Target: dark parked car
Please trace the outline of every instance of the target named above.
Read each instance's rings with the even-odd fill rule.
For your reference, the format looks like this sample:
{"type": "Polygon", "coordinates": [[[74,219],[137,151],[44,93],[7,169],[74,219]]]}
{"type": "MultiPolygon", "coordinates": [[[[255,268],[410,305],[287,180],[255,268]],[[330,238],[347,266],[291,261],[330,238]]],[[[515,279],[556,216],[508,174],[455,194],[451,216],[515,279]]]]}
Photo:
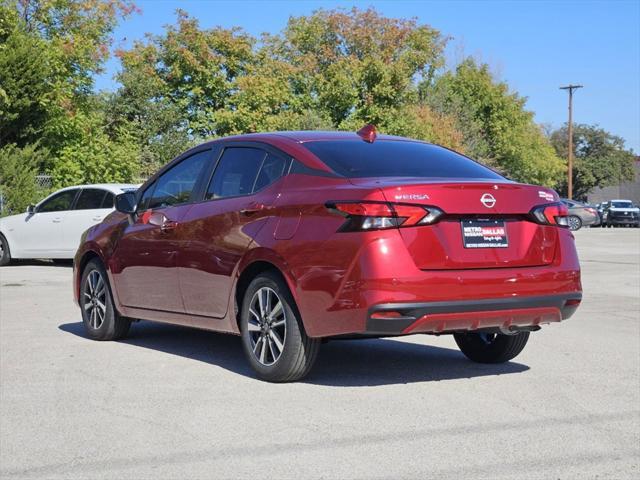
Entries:
{"type": "Polygon", "coordinates": [[[617,199],[615,200],[611,200],[603,212],[603,226],[612,227],[625,226],[640,227],[640,209],[633,204],[630,200],[617,199]]]}
{"type": "Polygon", "coordinates": [[[574,200],[562,199],[562,202],[569,208],[569,216],[568,220],[570,229],[574,231],[579,229],[584,226],[596,226],[600,224],[600,217],[595,207],[574,200]]]}
{"type": "Polygon", "coordinates": [[[503,363],[521,353],[531,332],[546,324],[570,318],[582,300],[580,270],[573,237],[568,228],[568,210],[552,189],[512,182],[468,158],[444,148],[414,140],[378,135],[370,125],[358,132],[291,132],[245,135],[204,143],[175,159],[145,183],[136,194],[120,194],[116,199],[117,212],[85,232],[74,262],[74,289],[88,337],[98,340],[113,340],[126,335],[132,318],[179,324],[240,335],[248,361],[259,377],[271,381],[292,381],[304,377],[313,365],[323,339],[380,337],[416,334],[452,334],[463,353],[474,362],[503,363]]]}

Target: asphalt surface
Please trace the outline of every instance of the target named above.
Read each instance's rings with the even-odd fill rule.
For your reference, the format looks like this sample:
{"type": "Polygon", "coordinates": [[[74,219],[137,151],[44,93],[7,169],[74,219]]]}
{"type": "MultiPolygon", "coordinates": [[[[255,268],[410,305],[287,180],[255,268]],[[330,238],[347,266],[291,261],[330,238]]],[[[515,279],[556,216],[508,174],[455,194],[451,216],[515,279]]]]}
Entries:
{"type": "Polygon", "coordinates": [[[640,478],[640,229],[593,229],[576,232],[583,269],[584,301],[574,318],[534,333],[523,353],[511,363],[495,366],[471,364],[459,353],[451,337],[416,336],[398,340],[337,341],[324,345],[314,371],[303,383],[278,385],[256,381],[245,363],[238,337],[145,322],[134,324],[129,339],[110,343],[94,342],[84,337],[79,310],[71,300],[71,269],[36,261],[0,269],[0,478],[327,478],[554,478],[640,478]]]}

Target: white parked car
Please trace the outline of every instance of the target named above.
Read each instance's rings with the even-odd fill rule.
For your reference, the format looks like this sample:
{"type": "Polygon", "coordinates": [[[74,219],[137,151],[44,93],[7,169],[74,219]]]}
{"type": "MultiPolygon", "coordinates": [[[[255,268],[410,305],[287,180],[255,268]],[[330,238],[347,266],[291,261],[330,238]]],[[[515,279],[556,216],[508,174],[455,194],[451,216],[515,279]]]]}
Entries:
{"type": "Polygon", "coordinates": [[[81,234],[92,225],[100,222],[114,210],[115,196],[124,192],[137,190],[138,185],[124,184],[98,184],[67,187],[55,192],[34,206],[30,206],[26,213],[0,218],[0,266],[8,264],[13,259],[47,258],[52,259],[72,259],[79,245],[81,234]]]}

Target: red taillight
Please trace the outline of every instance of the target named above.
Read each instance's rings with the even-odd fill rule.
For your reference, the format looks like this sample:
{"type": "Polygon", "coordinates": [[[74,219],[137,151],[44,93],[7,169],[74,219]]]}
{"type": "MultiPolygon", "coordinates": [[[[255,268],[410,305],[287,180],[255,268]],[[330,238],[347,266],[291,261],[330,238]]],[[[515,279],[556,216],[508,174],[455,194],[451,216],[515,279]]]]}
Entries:
{"type": "Polygon", "coordinates": [[[531,213],[533,218],[539,223],[543,224],[554,225],[562,227],[568,227],[568,207],[563,203],[559,202],[540,206],[533,209],[531,213]]]}
{"type": "Polygon", "coordinates": [[[383,202],[327,202],[326,207],[346,217],[347,221],[340,229],[340,231],[361,231],[374,230],[421,225],[426,225],[434,223],[443,215],[442,211],[434,207],[427,207],[418,205],[394,204],[383,202]]]}
{"type": "Polygon", "coordinates": [[[590,213],[594,215],[598,214],[597,213],[596,209],[588,207],[588,208],[585,209],[590,213]]]}
{"type": "Polygon", "coordinates": [[[333,208],[348,215],[359,216],[389,217],[393,217],[393,213],[388,204],[384,203],[336,203],[333,208]]]}

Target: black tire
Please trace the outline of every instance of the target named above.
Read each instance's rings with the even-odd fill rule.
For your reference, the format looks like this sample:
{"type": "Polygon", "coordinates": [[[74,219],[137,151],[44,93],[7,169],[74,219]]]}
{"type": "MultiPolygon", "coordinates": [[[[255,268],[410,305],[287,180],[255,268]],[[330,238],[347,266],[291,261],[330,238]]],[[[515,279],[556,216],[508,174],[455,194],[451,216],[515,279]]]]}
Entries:
{"type": "Polygon", "coordinates": [[[95,340],[108,341],[122,338],[128,333],[131,323],[129,319],[122,316],[114,309],[111,290],[106,272],[100,260],[95,259],[88,262],[83,271],[80,287],[80,297],[79,301],[84,325],[87,336],[95,340]],[[96,279],[97,274],[102,281],[102,285],[96,279]],[[94,287],[90,285],[90,277],[94,287]],[[91,307],[86,306],[91,303],[91,307]],[[100,304],[104,306],[103,310],[100,304]]]}
{"type": "Polygon", "coordinates": [[[580,218],[580,217],[573,215],[568,217],[570,218],[568,219],[570,230],[575,231],[579,230],[582,226],[582,222],[580,218]]]}
{"type": "Polygon", "coordinates": [[[240,314],[240,327],[244,351],[251,366],[259,378],[272,382],[290,382],[298,380],[306,376],[312,367],[317,357],[321,341],[307,336],[294,300],[285,282],[277,272],[269,271],[261,274],[252,281],[244,294],[240,314]],[[268,295],[264,310],[259,307],[257,312],[253,307],[259,300],[258,295],[268,295]],[[269,311],[269,304],[274,308],[269,311]],[[278,301],[282,303],[278,309],[278,301]]]}
{"type": "Polygon", "coordinates": [[[475,362],[482,363],[504,363],[514,358],[524,349],[529,337],[529,332],[520,332],[512,335],[496,334],[468,333],[458,333],[454,334],[454,338],[459,348],[466,357],[475,362]]]}
{"type": "Polygon", "coordinates": [[[11,256],[9,247],[8,243],[2,234],[0,234],[0,266],[5,266],[11,264],[11,256]]]}

